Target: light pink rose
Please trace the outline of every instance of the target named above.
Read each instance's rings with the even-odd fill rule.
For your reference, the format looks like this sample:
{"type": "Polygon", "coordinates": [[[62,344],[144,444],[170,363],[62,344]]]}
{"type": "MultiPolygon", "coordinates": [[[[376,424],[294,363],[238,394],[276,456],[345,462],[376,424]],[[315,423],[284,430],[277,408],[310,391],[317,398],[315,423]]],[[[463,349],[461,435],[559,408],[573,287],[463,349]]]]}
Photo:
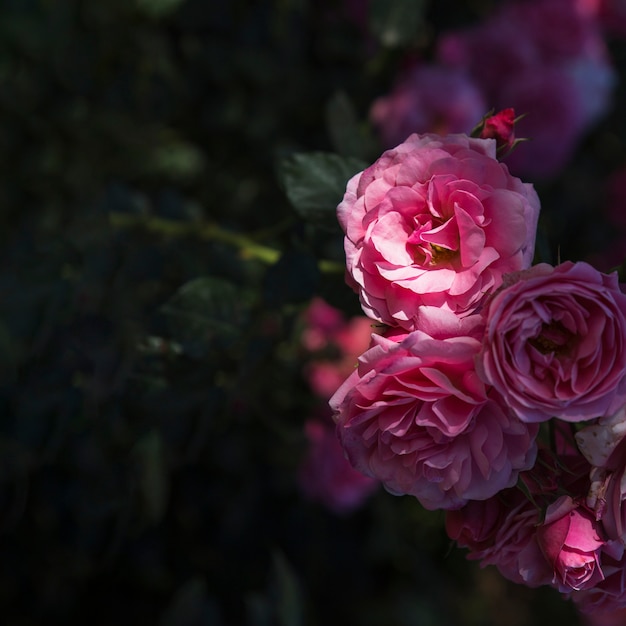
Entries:
{"type": "Polygon", "coordinates": [[[480,90],[467,75],[460,71],[442,66],[419,64],[403,73],[389,94],[378,98],[373,103],[370,110],[370,119],[377,130],[384,146],[390,148],[405,140],[410,134],[431,132],[443,135],[451,133],[469,133],[483,116],[488,108],[480,90]]]}
{"type": "Polygon", "coordinates": [[[306,497],[313,501],[319,502],[337,514],[346,514],[360,507],[364,502],[379,486],[378,482],[353,469],[345,457],[342,447],[337,437],[335,426],[330,419],[313,418],[306,421],[305,430],[309,445],[298,474],[299,484],[306,497]]]}
{"type": "Polygon", "coordinates": [[[522,423],[489,393],[475,373],[474,358],[480,349],[478,315],[461,319],[449,312],[429,308],[420,315],[420,329],[411,333],[399,343],[381,336],[374,336],[374,345],[359,358],[359,366],[330,400],[338,427],[338,433],[349,460],[356,469],[381,481],[392,494],[412,494],[428,509],[460,507],[469,500],[485,499],[516,482],[518,472],[531,466],[536,454],[535,437],[538,430],[522,423]]]}
{"type": "Polygon", "coordinates": [[[350,180],[343,200],[338,207],[338,219],[344,231],[348,283],[359,293],[362,306],[367,315],[389,325],[413,330],[420,306],[443,307],[465,316],[477,309],[487,295],[501,284],[503,274],[529,267],[533,256],[539,201],[533,187],[510,175],[506,166],[495,160],[495,140],[469,138],[464,135],[428,135],[413,135],[394,149],[386,152],[371,166],[350,180]]]}
{"type": "Polygon", "coordinates": [[[601,566],[600,554],[605,541],[601,535],[601,528],[590,512],[579,506],[568,496],[562,496],[547,508],[545,519],[537,529],[537,540],[541,550],[554,572],[552,583],[558,590],[565,593],[592,587],[605,578],[601,566]]]}
{"type": "Polygon", "coordinates": [[[484,381],[495,386],[523,422],[540,422],[554,417],[567,421],[583,421],[614,413],[626,400],[626,297],[619,289],[617,274],[605,275],[586,263],[566,262],[556,267],[543,264],[507,278],[507,285],[494,294],[485,310],[486,328],[482,351],[477,361],[477,369],[484,381]]]}

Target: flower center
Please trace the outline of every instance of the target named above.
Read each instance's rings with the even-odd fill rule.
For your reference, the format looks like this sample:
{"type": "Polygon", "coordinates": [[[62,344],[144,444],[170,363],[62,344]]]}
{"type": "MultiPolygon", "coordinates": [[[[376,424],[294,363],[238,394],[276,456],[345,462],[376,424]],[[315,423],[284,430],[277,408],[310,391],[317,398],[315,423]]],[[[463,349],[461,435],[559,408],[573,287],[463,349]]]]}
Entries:
{"type": "Polygon", "coordinates": [[[548,324],[543,324],[541,332],[535,337],[529,339],[528,342],[542,354],[547,354],[552,353],[556,356],[560,356],[568,354],[574,345],[572,339],[576,336],[564,327],[559,321],[553,321],[548,324]]]}
{"type": "Polygon", "coordinates": [[[457,251],[440,246],[435,244],[430,245],[432,256],[430,261],[430,265],[437,265],[448,262],[454,259],[457,255],[457,251]]]}

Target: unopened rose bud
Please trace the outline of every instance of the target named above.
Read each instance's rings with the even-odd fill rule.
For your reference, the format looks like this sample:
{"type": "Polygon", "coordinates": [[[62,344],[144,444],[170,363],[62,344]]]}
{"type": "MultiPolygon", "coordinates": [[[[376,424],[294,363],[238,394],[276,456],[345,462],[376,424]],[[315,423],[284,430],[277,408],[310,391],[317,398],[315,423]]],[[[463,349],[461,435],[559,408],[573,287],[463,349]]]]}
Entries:
{"type": "Polygon", "coordinates": [[[525,116],[515,117],[515,112],[513,108],[508,108],[494,114],[491,112],[485,116],[481,122],[477,125],[472,133],[472,136],[485,139],[492,138],[496,140],[497,150],[498,156],[503,156],[511,152],[517,144],[527,139],[515,137],[515,124],[525,116]]]}

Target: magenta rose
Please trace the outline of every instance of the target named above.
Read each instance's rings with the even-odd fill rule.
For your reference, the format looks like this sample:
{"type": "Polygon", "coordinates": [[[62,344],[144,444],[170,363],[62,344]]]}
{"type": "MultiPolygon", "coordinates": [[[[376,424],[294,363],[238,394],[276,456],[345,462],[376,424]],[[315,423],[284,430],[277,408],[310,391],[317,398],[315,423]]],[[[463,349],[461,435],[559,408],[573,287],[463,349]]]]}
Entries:
{"type": "Polygon", "coordinates": [[[462,319],[451,313],[435,309],[422,311],[419,330],[410,333],[400,343],[377,335],[372,347],[360,357],[358,367],[331,399],[340,440],[352,465],[364,474],[379,479],[391,493],[415,495],[426,509],[460,507],[469,500],[484,499],[515,483],[519,471],[531,467],[536,455],[535,437],[537,430],[521,422],[490,394],[474,371],[474,359],[480,349],[477,315],[462,319]],[[449,330],[455,326],[458,334],[450,336],[449,330]]]}
{"type": "Polygon", "coordinates": [[[544,522],[537,529],[537,540],[541,550],[554,572],[552,583],[561,592],[591,588],[604,579],[600,559],[601,549],[605,544],[599,525],[590,512],[576,505],[570,496],[563,496],[553,503],[547,508],[544,522]]]}
{"type": "Polygon", "coordinates": [[[519,490],[515,488],[505,490],[487,500],[479,502],[470,502],[458,511],[447,511],[446,516],[446,530],[451,539],[456,540],[459,546],[469,548],[468,559],[481,561],[481,567],[494,564],[504,577],[516,583],[532,587],[550,584],[552,571],[540,549],[536,539],[536,528],[540,520],[540,509],[519,490]]]}
{"type": "Polygon", "coordinates": [[[599,272],[586,263],[566,262],[556,267],[542,264],[508,278],[507,285],[495,293],[484,310],[486,329],[482,350],[477,362],[477,369],[483,380],[496,388],[524,422],[540,422],[554,417],[571,422],[582,421],[611,414],[624,404],[626,397],[626,297],[619,289],[617,274],[608,275],[599,272]]]}
{"type": "Polygon", "coordinates": [[[491,139],[475,139],[462,135],[437,136],[428,134],[412,136],[394,149],[386,152],[371,166],[350,180],[343,200],[338,207],[338,218],[344,231],[348,283],[359,293],[362,306],[368,316],[390,325],[413,330],[420,306],[444,307],[460,315],[470,314],[479,307],[486,295],[501,284],[503,274],[529,267],[533,256],[539,201],[533,187],[510,175],[507,168],[495,159],[496,141],[491,139]]]}

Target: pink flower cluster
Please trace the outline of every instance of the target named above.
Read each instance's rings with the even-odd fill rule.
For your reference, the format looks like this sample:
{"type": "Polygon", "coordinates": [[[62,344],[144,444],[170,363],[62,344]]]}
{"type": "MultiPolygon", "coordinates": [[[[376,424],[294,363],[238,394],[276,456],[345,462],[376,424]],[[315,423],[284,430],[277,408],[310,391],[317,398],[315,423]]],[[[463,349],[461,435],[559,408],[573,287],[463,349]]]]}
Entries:
{"type": "Polygon", "coordinates": [[[357,292],[366,315],[387,327],[358,358],[358,365],[330,399],[340,441],[354,469],[382,482],[390,493],[414,495],[426,509],[446,509],[448,534],[484,564],[494,564],[508,579],[531,586],[550,585],[573,598],[584,611],[626,608],[626,300],[615,274],[604,274],[585,262],[532,265],[539,204],[534,188],[515,177],[496,158],[496,139],[414,134],[350,180],[337,214],[344,233],[348,284],[357,292]],[[538,436],[541,427],[553,434],[551,447],[538,436]]]}
{"type": "Polygon", "coordinates": [[[370,116],[385,146],[390,147],[402,141],[412,132],[469,133],[483,110],[513,108],[526,116],[518,125],[519,136],[533,138],[506,158],[511,170],[519,175],[536,179],[551,177],[563,168],[583,136],[609,108],[615,78],[604,36],[603,24],[609,2],[600,7],[598,0],[535,0],[528,2],[517,0],[504,3],[484,20],[461,30],[445,33],[436,41],[435,61],[428,63],[420,62],[408,71],[404,71],[389,94],[379,98],[372,104],[370,116]]]}

